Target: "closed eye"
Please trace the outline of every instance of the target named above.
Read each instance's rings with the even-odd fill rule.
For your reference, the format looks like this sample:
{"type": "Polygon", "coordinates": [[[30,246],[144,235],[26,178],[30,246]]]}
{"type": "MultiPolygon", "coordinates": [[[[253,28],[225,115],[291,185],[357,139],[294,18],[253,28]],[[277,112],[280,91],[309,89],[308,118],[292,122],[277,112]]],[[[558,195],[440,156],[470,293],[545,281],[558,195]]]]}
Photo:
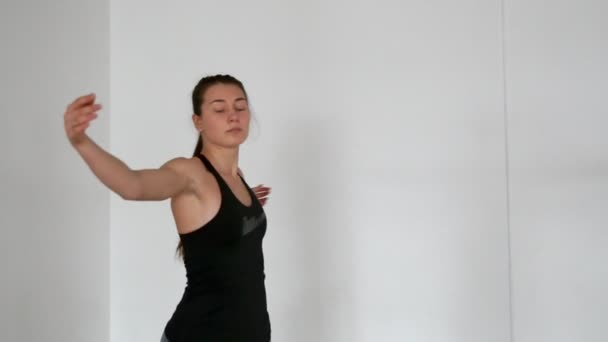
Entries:
{"type": "MultiPolygon", "coordinates": [[[[214,111],[217,113],[224,113],[225,111],[225,109],[215,109],[214,111]]],[[[247,107],[243,107],[245,108],[236,108],[236,111],[243,112],[241,111],[246,111],[247,109],[247,107]]]]}

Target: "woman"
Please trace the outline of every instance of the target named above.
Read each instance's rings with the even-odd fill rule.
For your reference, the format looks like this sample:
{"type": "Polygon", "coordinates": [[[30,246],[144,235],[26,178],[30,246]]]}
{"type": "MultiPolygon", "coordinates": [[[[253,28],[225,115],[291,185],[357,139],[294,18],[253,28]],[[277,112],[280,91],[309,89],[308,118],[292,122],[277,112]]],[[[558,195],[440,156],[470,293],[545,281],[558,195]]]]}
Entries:
{"type": "Polygon", "coordinates": [[[187,285],[182,298],[164,329],[162,340],[171,342],[192,341],[221,341],[266,342],[270,340],[270,322],[267,309],[262,241],[266,231],[266,218],[262,207],[266,202],[271,189],[261,185],[250,189],[238,167],[239,147],[248,137],[250,118],[249,101],[242,83],[230,75],[216,75],[201,79],[194,89],[192,95],[193,111],[192,120],[199,133],[199,141],[192,158],[174,158],[157,169],[132,170],[121,161],[98,146],[84,133],[102,106],[95,103],[95,94],[80,97],[67,107],[64,117],[66,134],[73,146],[101,182],[124,199],[141,201],[171,199],[171,207],[180,241],[177,250],[184,260],[187,279],[187,285]]]}

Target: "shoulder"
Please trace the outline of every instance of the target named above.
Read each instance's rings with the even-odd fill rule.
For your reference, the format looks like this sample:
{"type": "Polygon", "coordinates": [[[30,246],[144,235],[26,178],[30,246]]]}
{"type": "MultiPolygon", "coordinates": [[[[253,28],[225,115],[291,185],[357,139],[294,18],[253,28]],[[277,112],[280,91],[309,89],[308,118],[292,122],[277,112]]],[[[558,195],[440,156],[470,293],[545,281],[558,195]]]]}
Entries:
{"type": "Polygon", "coordinates": [[[169,160],[164,163],[163,166],[176,167],[186,167],[193,164],[193,163],[197,161],[198,157],[189,157],[191,158],[183,157],[176,157],[174,158],[169,160]]]}
{"type": "Polygon", "coordinates": [[[188,177],[191,181],[197,179],[196,175],[200,174],[201,166],[204,168],[204,166],[197,157],[177,157],[172,159],[165,162],[159,169],[169,170],[181,176],[188,177]]]}
{"type": "Polygon", "coordinates": [[[204,177],[203,178],[204,173],[201,173],[201,167],[204,168],[204,166],[196,156],[192,157],[177,157],[169,160],[164,163],[161,167],[161,169],[168,170],[179,176],[181,178],[187,181],[188,187],[192,191],[198,188],[200,184],[205,182],[204,177]]]}

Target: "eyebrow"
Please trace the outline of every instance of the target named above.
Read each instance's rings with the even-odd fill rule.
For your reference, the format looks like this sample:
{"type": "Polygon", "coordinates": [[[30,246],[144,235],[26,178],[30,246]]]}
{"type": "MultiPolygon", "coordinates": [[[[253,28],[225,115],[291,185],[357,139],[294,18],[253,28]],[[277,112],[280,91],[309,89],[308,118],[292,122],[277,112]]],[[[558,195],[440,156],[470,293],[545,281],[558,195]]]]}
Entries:
{"type": "MultiPolygon", "coordinates": [[[[214,100],[210,102],[211,104],[217,102],[227,102],[223,99],[217,99],[215,100],[214,100]]],[[[235,102],[242,101],[246,101],[246,98],[242,97],[235,99],[235,102]]]]}

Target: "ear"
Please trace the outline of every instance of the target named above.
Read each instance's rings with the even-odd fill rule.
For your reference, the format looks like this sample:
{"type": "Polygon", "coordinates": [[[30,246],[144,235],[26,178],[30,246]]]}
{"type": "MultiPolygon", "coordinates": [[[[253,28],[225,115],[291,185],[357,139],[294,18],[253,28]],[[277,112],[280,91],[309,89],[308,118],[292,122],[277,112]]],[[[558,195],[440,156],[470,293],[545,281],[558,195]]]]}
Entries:
{"type": "Polygon", "coordinates": [[[199,115],[193,114],[192,115],[192,120],[195,127],[197,131],[202,132],[203,129],[201,117],[199,115]]]}

